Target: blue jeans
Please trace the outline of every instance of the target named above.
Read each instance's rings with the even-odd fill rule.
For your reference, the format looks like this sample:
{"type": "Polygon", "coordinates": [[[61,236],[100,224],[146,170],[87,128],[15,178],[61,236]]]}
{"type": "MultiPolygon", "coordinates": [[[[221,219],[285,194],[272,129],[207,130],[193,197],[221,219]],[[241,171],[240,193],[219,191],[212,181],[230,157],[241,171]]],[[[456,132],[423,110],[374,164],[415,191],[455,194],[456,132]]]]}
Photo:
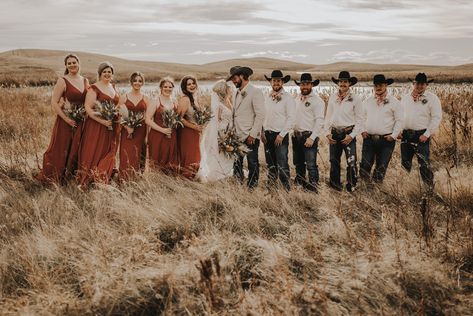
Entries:
{"type": "MultiPolygon", "coordinates": [[[[250,150],[246,156],[247,157],[248,167],[249,171],[247,184],[249,188],[254,188],[258,185],[259,175],[259,163],[258,152],[260,140],[256,139],[253,145],[247,145],[250,150]]],[[[240,156],[235,160],[233,168],[234,170],[234,176],[243,183],[244,178],[243,167],[243,163],[244,157],[240,156]]]]}
{"type": "Polygon", "coordinates": [[[430,137],[425,143],[419,142],[419,138],[426,130],[413,131],[409,130],[404,130],[402,134],[401,151],[401,162],[403,167],[409,172],[411,171],[412,167],[412,160],[415,154],[417,156],[417,160],[420,167],[420,172],[422,180],[428,185],[432,187],[434,176],[429,164],[430,156],[430,137]]]}
{"type": "Polygon", "coordinates": [[[289,182],[290,176],[288,160],[288,156],[289,138],[288,133],[284,138],[281,145],[277,146],[274,143],[280,132],[265,131],[266,144],[264,145],[266,162],[268,166],[268,177],[270,183],[275,183],[278,178],[285,188],[288,189],[290,188],[289,182]]]}
{"type": "Polygon", "coordinates": [[[370,180],[371,170],[374,163],[375,165],[374,171],[372,177],[373,181],[381,183],[383,180],[395,147],[395,141],[389,141],[384,138],[384,136],[379,135],[370,135],[363,140],[362,153],[362,157],[360,165],[360,175],[363,180],[370,180]]]}
{"type": "Polygon", "coordinates": [[[357,170],[356,163],[357,159],[356,152],[356,137],[347,145],[343,145],[341,142],[345,136],[343,135],[336,135],[332,132],[332,138],[337,141],[336,144],[330,144],[329,148],[330,164],[330,186],[338,190],[342,190],[342,187],[340,179],[341,171],[341,156],[344,151],[345,153],[347,168],[346,176],[347,182],[346,187],[348,191],[352,191],[355,187],[357,183],[357,170]]]}
{"type": "Polygon", "coordinates": [[[293,161],[296,171],[295,183],[304,186],[308,189],[312,191],[316,191],[319,180],[319,173],[317,164],[318,138],[315,139],[313,145],[310,147],[303,146],[311,134],[311,132],[307,132],[297,133],[292,137],[293,161]],[[306,168],[308,172],[308,183],[306,180],[306,168]]]}

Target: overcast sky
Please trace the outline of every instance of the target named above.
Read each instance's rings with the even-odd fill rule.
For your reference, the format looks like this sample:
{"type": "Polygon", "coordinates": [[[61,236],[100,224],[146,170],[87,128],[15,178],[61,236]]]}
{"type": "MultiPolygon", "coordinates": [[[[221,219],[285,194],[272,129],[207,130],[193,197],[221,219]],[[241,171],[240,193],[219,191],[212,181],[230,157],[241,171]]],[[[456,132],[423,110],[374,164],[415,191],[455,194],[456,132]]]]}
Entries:
{"type": "Polygon", "coordinates": [[[36,48],[94,52],[130,59],[199,64],[226,59],[245,57],[270,57],[314,64],[324,64],[341,61],[454,65],[473,62],[473,0],[376,0],[243,0],[239,1],[213,0],[108,0],[1,0],[2,8],[0,15],[0,51],[21,48],[36,48]]]}

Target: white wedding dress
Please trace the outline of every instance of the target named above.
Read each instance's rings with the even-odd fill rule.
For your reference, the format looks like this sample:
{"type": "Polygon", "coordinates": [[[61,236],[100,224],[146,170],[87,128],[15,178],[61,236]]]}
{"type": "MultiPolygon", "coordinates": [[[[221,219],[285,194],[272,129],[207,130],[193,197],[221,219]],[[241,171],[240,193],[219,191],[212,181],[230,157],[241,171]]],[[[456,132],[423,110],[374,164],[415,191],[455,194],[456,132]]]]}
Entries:
{"type": "Polygon", "coordinates": [[[233,166],[234,160],[219,152],[218,143],[218,130],[224,130],[232,124],[232,110],[223,104],[215,93],[212,93],[211,98],[211,107],[213,116],[203,133],[200,144],[201,157],[200,168],[197,174],[197,178],[202,182],[215,181],[231,176],[233,172],[233,166]],[[219,118],[219,113],[221,110],[220,121],[219,118]]]}

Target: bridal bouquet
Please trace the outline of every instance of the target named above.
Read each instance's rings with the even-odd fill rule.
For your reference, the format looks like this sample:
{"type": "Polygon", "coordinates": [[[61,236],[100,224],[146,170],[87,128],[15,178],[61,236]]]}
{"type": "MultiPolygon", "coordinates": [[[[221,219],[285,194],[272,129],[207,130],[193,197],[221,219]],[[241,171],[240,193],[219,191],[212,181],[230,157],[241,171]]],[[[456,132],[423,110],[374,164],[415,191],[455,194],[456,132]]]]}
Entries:
{"type": "MultiPolygon", "coordinates": [[[[173,129],[177,129],[179,127],[184,127],[181,117],[174,109],[167,109],[163,111],[162,115],[163,123],[165,127],[173,129]]],[[[169,136],[165,136],[168,138],[171,138],[170,134],[169,136]]]]}
{"type": "MultiPolygon", "coordinates": [[[[113,122],[113,121],[116,117],[118,115],[118,111],[116,108],[114,103],[109,101],[96,101],[94,108],[94,114],[100,117],[105,120],[113,122]]],[[[113,127],[109,125],[108,130],[113,130],[113,127]]]]}
{"type": "Polygon", "coordinates": [[[202,126],[203,125],[207,124],[210,121],[213,116],[213,114],[210,105],[206,105],[202,108],[194,108],[194,118],[197,124],[202,126]]]}
{"type": "Polygon", "coordinates": [[[228,125],[225,129],[218,132],[218,140],[219,152],[223,152],[226,157],[231,158],[236,158],[241,157],[247,154],[250,150],[244,142],[240,140],[236,133],[235,128],[231,128],[228,125]]]}
{"type": "Polygon", "coordinates": [[[83,121],[85,117],[85,109],[83,104],[81,103],[71,103],[66,99],[65,101],[63,110],[65,115],[69,118],[75,121],[77,124],[83,121]]]}
{"type": "MultiPolygon", "coordinates": [[[[128,109],[125,105],[121,105],[119,111],[121,116],[120,123],[121,124],[130,128],[134,129],[143,125],[144,115],[145,114],[141,111],[132,111],[128,109]]],[[[133,136],[133,133],[131,133],[126,137],[130,140],[133,136]]]]}

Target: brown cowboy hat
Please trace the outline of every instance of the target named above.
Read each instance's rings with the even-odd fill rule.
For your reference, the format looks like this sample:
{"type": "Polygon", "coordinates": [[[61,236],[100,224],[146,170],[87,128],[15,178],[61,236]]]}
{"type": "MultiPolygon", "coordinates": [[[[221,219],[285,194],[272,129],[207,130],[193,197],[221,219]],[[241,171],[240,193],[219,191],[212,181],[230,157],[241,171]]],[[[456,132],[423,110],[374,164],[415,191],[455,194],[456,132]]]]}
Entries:
{"type": "Polygon", "coordinates": [[[244,66],[235,66],[230,69],[230,73],[226,80],[226,81],[230,81],[235,75],[246,74],[248,77],[252,75],[253,74],[253,70],[251,68],[244,66]]]}

